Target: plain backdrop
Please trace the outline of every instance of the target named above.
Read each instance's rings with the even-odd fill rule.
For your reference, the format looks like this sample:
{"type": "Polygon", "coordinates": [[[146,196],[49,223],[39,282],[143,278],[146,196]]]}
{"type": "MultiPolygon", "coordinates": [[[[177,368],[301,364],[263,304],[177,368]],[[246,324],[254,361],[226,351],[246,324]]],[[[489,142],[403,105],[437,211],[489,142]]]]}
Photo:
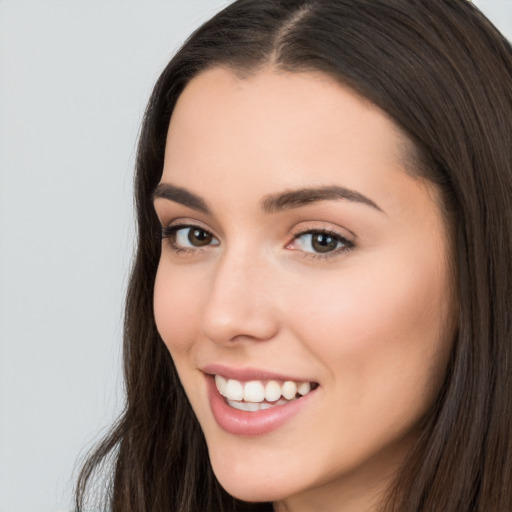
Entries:
{"type": "MultiPolygon", "coordinates": [[[[137,136],[144,107],[152,87],[161,70],[188,34],[228,1],[215,0],[0,0],[0,512],[53,512],[70,510],[75,461],[119,412],[123,400],[120,361],[123,300],[133,248],[132,172],[137,136]]],[[[510,39],[512,35],[512,0],[481,0],[476,3],[510,39]]]]}

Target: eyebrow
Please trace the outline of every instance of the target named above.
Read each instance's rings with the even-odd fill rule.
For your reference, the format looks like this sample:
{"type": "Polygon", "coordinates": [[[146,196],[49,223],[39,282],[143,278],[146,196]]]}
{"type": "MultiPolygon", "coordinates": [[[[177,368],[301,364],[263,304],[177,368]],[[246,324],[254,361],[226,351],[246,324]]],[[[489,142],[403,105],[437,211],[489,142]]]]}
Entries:
{"type": "Polygon", "coordinates": [[[384,213],[382,209],[373,201],[359,192],[339,186],[325,186],[327,187],[309,188],[305,188],[267,196],[263,201],[263,208],[265,212],[270,213],[297,208],[321,201],[332,200],[347,200],[358,203],[364,204],[384,213]]]}
{"type": "Polygon", "coordinates": [[[157,199],[161,198],[176,202],[187,207],[206,214],[211,213],[205,201],[200,197],[184,188],[165,183],[160,183],[153,192],[152,197],[153,202],[157,199]]]}
{"type": "MultiPolygon", "coordinates": [[[[383,210],[373,201],[359,192],[339,186],[324,186],[326,187],[308,188],[304,188],[271,195],[265,197],[262,202],[262,208],[265,213],[275,213],[280,211],[298,208],[318,202],[329,200],[346,200],[367,205],[383,213],[383,210]]],[[[204,200],[199,196],[181,187],[166,183],[160,183],[156,188],[152,195],[153,201],[160,198],[176,202],[190,208],[209,215],[210,210],[204,200]]]]}

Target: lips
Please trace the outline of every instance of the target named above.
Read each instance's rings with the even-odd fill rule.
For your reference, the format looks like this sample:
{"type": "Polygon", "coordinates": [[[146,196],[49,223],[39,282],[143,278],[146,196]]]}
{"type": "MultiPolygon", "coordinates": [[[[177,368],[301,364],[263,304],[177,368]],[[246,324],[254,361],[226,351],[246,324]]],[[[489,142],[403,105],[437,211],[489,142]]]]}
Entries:
{"type": "Polygon", "coordinates": [[[203,369],[207,383],[208,395],[213,416],[221,428],[232,434],[250,436],[266,434],[278,428],[302,410],[310,401],[318,386],[317,382],[285,376],[261,370],[231,368],[218,365],[211,365],[203,369]]]}
{"type": "Polygon", "coordinates": [[[267,380],[287,381],[287,380],[299,382],[312,381],[312,379],[298,376],[281,374],[282,373],[268,371],[255,368],[244,368],[232,367],[220,364],[209,364],[201,367],[203,373],[214,376],[215,375],[220,375],[227,379],[233,379],[246,382],[253,380],[267,380]]]}

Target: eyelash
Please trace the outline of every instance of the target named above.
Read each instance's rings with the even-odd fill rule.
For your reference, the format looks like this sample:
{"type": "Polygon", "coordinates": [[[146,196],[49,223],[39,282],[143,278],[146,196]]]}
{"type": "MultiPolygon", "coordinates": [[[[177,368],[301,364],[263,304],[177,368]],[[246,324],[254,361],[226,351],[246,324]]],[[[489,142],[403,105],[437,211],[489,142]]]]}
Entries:
{"type": "MultiPolygon", "coordinates": [[[[356,248],[354,243],[333,230],[322,228],[317,229],[305,228],[297,230],[293,237],[292,242],[288,243],[286,247],[295,241],[306,235],[325,235],[342,244],[342,246],[331,251],[324,253],[304,251],[300,251],[303,257],[313,259],[327,259],[356,248]]],[[[161,240],[168,240],[172,250],[177,254],[196,254],[205,250],[209,247],[219,245],[220,243],[206,245],[203,247],[184,247],[175,242],[176,233],[184,228],[190,230],[197,229],[209,235],[216,240],[218,239],[209,231],[201,226],[190,224],[179,224],[170,226],[162,226],[161,231],[161,240]]]]}
{"type": "Polygon", "coordinates": [[[337,248],[334,250],[323,253],[302,251],[304,257],[314,259],[327,259],[333,257],[338,256],[342,253],[347,252],[355,248],[355,244],[335,231],[330,229],[322,228],[304,228],[302,229],[298,229],[293,238],[294,241],[299,239],[305,235],[325,235],[332,238],[337,242],[342,244],[342,247],[337,248]]]}
{"type": "Polygon", "coordinates": [[[183,229],[190,229],[188,230],[196,229],[200,230],[216,239],[216,237],[209,231],[201,226],[189,224],[176,224],[178,225],[166,226],[162,226],[161,231],[161,240],[167,240],[172,250],[178,254],[196,254],[205,250],[210,246],[192,248],[190,247],[184,247],[178,244],[175,239],[177,232],[183,229]]]}

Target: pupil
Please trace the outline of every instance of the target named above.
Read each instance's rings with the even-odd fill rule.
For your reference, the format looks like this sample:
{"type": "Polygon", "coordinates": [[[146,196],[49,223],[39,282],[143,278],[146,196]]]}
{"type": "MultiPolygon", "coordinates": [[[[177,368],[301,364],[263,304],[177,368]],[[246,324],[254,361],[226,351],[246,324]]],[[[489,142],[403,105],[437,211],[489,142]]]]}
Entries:
{"type": "Polygon", "coordinates": [[[326,253],[335,250],[337,247],[337,240],[333,237],[329,235],[323,234],[318,234],[313,236],[312,243],[313,249],[317,252],[326,253]]]}
{"type": "Polygon", "coordinates": [[[190,229],[188,236],[189,242],[193,245],[197,246],[201,246],[208,245],[211,241],[212,235],[204,230],[200,229],[190,229]]]}

